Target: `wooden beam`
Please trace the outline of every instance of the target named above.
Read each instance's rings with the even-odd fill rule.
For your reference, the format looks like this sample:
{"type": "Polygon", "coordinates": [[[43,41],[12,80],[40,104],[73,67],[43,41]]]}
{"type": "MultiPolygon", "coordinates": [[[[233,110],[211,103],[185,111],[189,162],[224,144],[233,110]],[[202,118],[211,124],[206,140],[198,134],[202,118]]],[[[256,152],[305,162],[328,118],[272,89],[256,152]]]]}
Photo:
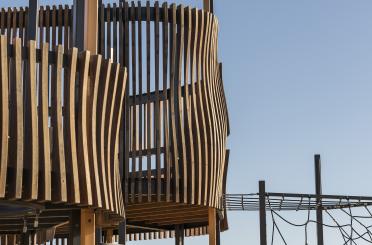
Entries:
{"type": "Polygon", "coordinates": [[[209,208],[208,212],[209,226],[208,224],[209,241],[209,245],[217,245],[216,226],[217,228],[216,219],[217,221],[216,214],[216,209],[214,208],[209,208]]]}
{"type": "Polygon", "coordinates": [[[80,236],[81,238],[80,244],[83,245],[88,245],[95,244],[95,217],[94,210],[92,209],[82,209],[81,212],[80,236]]]}

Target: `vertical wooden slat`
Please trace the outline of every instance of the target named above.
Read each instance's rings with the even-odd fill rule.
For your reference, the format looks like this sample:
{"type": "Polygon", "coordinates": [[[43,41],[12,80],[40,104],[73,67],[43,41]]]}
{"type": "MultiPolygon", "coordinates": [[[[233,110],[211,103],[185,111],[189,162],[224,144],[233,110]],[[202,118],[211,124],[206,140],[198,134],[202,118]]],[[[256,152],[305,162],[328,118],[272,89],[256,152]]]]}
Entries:
{"type": "Polygon", "coordinates": [[[87,115],[88,83],[90,53],[89,51],[85,51],[79,55],[78,61],[79,63],[79,91],[78,114],[78,137],[77,144],[79,168],[79,176],[81,196],[81,202],[85,204],[91,205],[93,204],[92,197],[92,191],[90,171],[89,172],[90,166],[88,148],[88,130],[86,126],[87,124],[88,116],[90,117],[92,115],[87,115]]]}
{"type": "Polygon", "coordinates": [[[42,47],[42,43],[44,43],[44,20],[45,22],[44,17],[44,7],[42,6],[40,6],[39,15],[39,40],[38,38],[39,45],[37,45],[41,48],[42,47]]]}
{"type": "Polygon", "coordinates": [[[113,3],[112,12],[113,12],[112,21],[113,30],[112,32],[113,36],[112,40],[113,38],[113,57],[112,57],[114,62],[118,63],[117,46],[117,40],[118,36],[117,29],[117,4],[115,3],[113,3]]]}
{"type": "Polygon", "coordinates": [[[131,63],[132,71],[132,94],[133,98],[132,117],[133,128],[132,129],[132,153],[133,151],[132,160],[132,164],[131,187],[131,202],[135,202],[135,192],[137,184],[136,181],[136,174],[135,176],[137,162],[137,158],[136,154],[137,148],[137,116],[136,103],[137,83],[136,77],[137,73],[136,66],[137,59],[136,42],[136,36],[135,13],[135,5],[132,1],[130,10],[131,22],[131,44],[132,44],[131,48],[132,60],[131,58],[132,65],[131,63]]]}
{"type": "Polygon", "coordinates": [[[1,136],[0,147],[1,151],[0,160],[0,171],[1,169],[0,178],[0,196],[1,198],[5,197],[6,184],[7,180],[8,156],[8,152],[9,144],[8,140],[9,130],[9,91],[8,68],[8,47],[6,38],[3,34],[0,37],[0,57],[1,61],[0,66],[0,71],[1,79],[0,88],[1,118],[1,124],[0,128],[1,136]]]}
{"type": "Polygon", "coordinates": [[[187,166],[187,158],[185,138],[185,130],[184,123],[182,123],[184,113],[183,109],[182,96],[182,73],[183,63],[184,37],[184,8],[181,4],[177,10],[179,23],[177,25],[177,42],[176,65],[176,77],[175,86],[176,94],[175,98],[176,108],[176,119],[178,144],[180,164],[181,164],[180,171],[181,197],[182,202],[187,203],[187,166]]]}
{"type": "MultiPolygon", "coordinates": [[[[126,89],[125,104],[125,142],[126,148],[125,146],[124,161],[124,187],[126,191],[125,192],[125,203],[128,203],[129,199],[128,197],[130,192],[129,189],[129,163],[130,159],[129,158],[130,136],[131,132],[130,131],[130,117],[129,94],[129,87],[126,89]]],[[[127,86],[129,86],[129,82],[128,80],[130,67],[129,64],[129,26],[128,22],[129,20],[128,3],[126,0],[124,3],[124,45],[125,43],[124,52],[125,55],[124,60],[124,64],[127,68],[127,86]]]]}
{"type": "Polygon", "coordinates": [[[69,25],[69,6],[67,5],[65,5],[63,13],[63,25],[64,23],[63,30],[63,36],[64,40],[63,43],[65,48],[65,52],[67,52],[70,47],[69,40],[70,40],[69,25]]]}
{"type": "Polygon", "coordinates": [[[198,31],[197,35],[198,37],[196,47],[196,81],[197,89],[196,87],[198,115],[200,127],[201,141],[202,150],[201,151],[201,160],[198,161],[201,163],[206,163],[201,165],[201,173],[200,173],[202,181],[201,184],[202,188],[201,189],[201,203],[205,205],[206,203],[206,189],[208,188],[207,183],[207,176],[206,165],[208,162],[208,153],[207,155],[208,148],[207,141],[205,116],[202,97],[201,81],[202,71],[202,66],[201,62],[202,54],[202,48],[204,28],[204,11],[197,11],[198,23],[198,27],[197,25],[198,31]]]}
{"type": "Polygon", "coordinates": [[[104,15],[105,15],[104,11],[105,9],[103,4],[102,4],[99,9],[99,13],[100,17],[99,19],[100,23],[100,34],[99,32],[100,38],[100,43],[99,41],[100,47],[100,53],[104,58],[105,56],[105,34],[104,36],[105,30],[105,20],[104,15]]]}
{"type": "Polygon", "coordinates": [[[50,44],[50,48],[54,48],[54,44],[51,44],[50,41],[50,6],[48,5],[46,6],[45,15],[45,21],[46,37],[45,41],[50,44]]]}
{"type": "Polygon", "coordinates": [[[107,209],[109,208],[109,198],[108,187],[105,164],[106,164],[105,157],[105,152],[104,148],[105,144],[104,139],[105,141],[105,119],[106,111],[107,95],[108,87],[111,71],[112,62],[109,60],[105,60],[102,64],[98,91],[97,112],[97,144],[98,164],[101,170],[100,172],[101,176],[101,188],[104,194],[104,208],[107,209]]]}
{"type": "Polygon", "coordinates": [[[63,59],[63,46],[59,45],[54,48],[56,55],[56,64],[52,66],[52,84],[51,82],[52,100],[51,125],[53,129],[53,146],[52,159],[53,157],[52,167],[55,174],[55,178],[52,178],[52,186],[55,188],[52,193],[53,194],[52,199],[58,202],[63,202],[67,201],[66,169],[65,166],[65,144],[63,136],[62,109],[62,84],[61,80],[63,59]]]}
{"type": "Polygon", "coordinates": [[[36,74],[36,42],[32,40],[28,42],[28,51],[27,70],[25,78],[25,98],[25,122],[29,123],[25,129],[25,159],[28,159],[25,164],[25,168],[28,169],[25,182],[26,188],[24,189],[25,199],[28,200],[34,200],[37,198],[38,190],[39,162],[39,142],[38,128],[37,105],[37,97],[36,93],[37,89],[36,74]]]}
{"type": "Polygon", "coordinates": [[[113,195],[113,189],[114,185],[113,182],[114,178],[113,173],[114,173],[113,166],[113,162],[111,162],[112,147],[110,137],[111,137],[112,129],[113,106],[114,98],[116,91],[119,72],[119,64],[114,64],[110,74],[110,78],[107,90],[107,98],[104,104],[106,108],[105,121],[105,130],[104,134],[105,142],[105,153],[104,151],[105,157],[106,170],[108,186],[109,193],[110,207],[112,209],[114,208],[113,195]]]}
{"type": "Polygon", "coordinates": [[[111,16],[111,8],[110,4],[107,4],[106,15],[107,15],[106,32],[107,30],[106,37],[106,57],[107,59],[111,59],[113,58],[111,54],[112,52],[111,35],[111,20],[110,22],[111,16]]]}
{"type": "Polygon", "coordinates": [[[9,194],[9,198],[21,198],[22,194],[24,150],[24,119],[23,96],[24,96],[22,76],[22,60],[21,39],[15,38],[13,41],[13,58],[11,58],[10,69],[10,97],[10,114],[11,112],[10,121],[11,128],[10,126],[9,151],[9,161],[13,168],[13,173],[12,180],[9,184],[10,189],[9,194]]]}
{"type": "Polygon", "coordinates": [[[154,103],[155,108],[154,112],[155,116],[155,135],[156,161],[156,165],[157,173],[156,171],[157,185],[157,201],[159,202],[161,201],[162,187],[161,161],[160,150],[161,136],[160,123],[161,125],[160,116],[160,96],[159,92],[160,80],[160,66],[159,55],[160,43],[159,39],[160,37],[159,30],[160,12],[159,7],[159,3],[155,1],[154,9],[155,7],[155,22],[154,22],[155,56],[155,105],[154,103]]]}
{"type": "Polygon", "coordinates": [[[168,107],[169,103],[167,90],[168,86],[168,48],[169,50],[168,37],[169,33],[168,32],[169,27],[168,16],[168,6],[165,1],[162,6],[163,8],[163,29],[162,27],[163,35],[163,95],[164,99],[163,108],[163,113],[164,135],[164,146],[165,150],[164,159],[165,168],[166,190],[166,200],[168,203],[171,199],[171,166],[172,168],[170,151],[169,126],[169,116],[168,107]]]}
{"type": "MultiPolygon", "coordinates": [[[[147,159],[147,201],[151,203],[152,197],[152,183],[151,178],[152,180],[151,148],[151,104],[149,100],[148,100],[146,104],[146,124],[145,129],[146,127],[146,137],[147,159]]],[[[146,69],[146,78],[147,82],[146,87],[147,93],[146,95],[149,99],[151,89],[151,46],[150,48],[151,42],[151,34],[150,17],[151,19],[150,12],[150,4],[147,0],[146,7],[146,58],[147,62],[146,69]]]]}
{"type": "Polygon", "coordinates": [[[0,25],[1,31],[1,35],[4,35],[5,33],[6,28],[5,21],[6,13],[4,8],[1,8],[0,19],[0,25]]]}
{"type": "Polygon", "coordinates": [[[185,35],[184,74],[184,95],[184,111],[185,109],[184,118],[185,132],[187,152],[187,162],[188,166],[187,169],[188,199],[190,204],[195,204],[195,197],[194,199],[195,191],[195,169],[194,152],[195,152],[192,127],[191,110],[191,96],[189,96],[189,80],[190,71],[190,63],[191,35],[191,31],[192,27],[191,24],[192,18],[191,14],[191,10],[188,6],[185,10],[185,35]]]}
{"type": "Polygon", "coordinates": [[[96,55],[91,57],[91,62],[89,71],[90,75],[88,91],[88,96],[89,94],[87,105],[88,103],[87,115],[93,119],[88,121],[88,140],[90,146],[89,149],[89,158],[91,173],[95,174],[93,179],[92,177],[92,182],[93,196],[94,204],[98,207],[102,207],[101,180],[100,182],[99,173],[100,171],[98,163],[97,148],[96,142],[97,140],[97,124],[96,120],[97,116],[97,108],[99,81],[99,77],[101,69],[102,55],[96,55]]]}
{"type": "Polygon", "coordinates": [[[69,173],[68,182],[70,189],[68,194],[68,198],[69,202],[74,203],[80,203],[80,186],[78,165],[77,152],[76,120],[76,84],[76,71],[78,56],[78,51],[75,47],[69,51],[69,68],[65,68],[64,79],[64,118],[65,138],[66,146],[65,150],[66,162],[66,167],[69,173]]]}
{"type": "MultiPolygon", "coordinates": [[[[18,37],[17,26],[17,12],[18,12],[17,8],[13,8],[12,15],[12,25],[11,29],[12,27],[11,33],[12,31],[12,37],[13,39],[17,37],[18,37]]],[[[22,41],[21,44],[22,46],[22,41]]]]}
{"type": "Polygon", "coordinates": [[[8,8],[7,15],[7,29],[6,33],[7,35],[7,43],[10,43],[11,41],[11,31],[12,15],[12,9],[10,8],[8,8]]]}
{"type": "Polygon", "coordinates": [[[176,5],[172,4],[170,8],[171,10],[171,14],[172,22],[171,20],[170,41],[170,101],[169,99],[170,107],[170,111],[171,115],[170,118],[171,132],[170,136],[171,140],[172,167],[173,179],[173,201],[178,202],[180,201],[179,178],[179,164],[178,160],[179,160],[177,136],[176,115],[176,99],[176,90],[175,86],[176,82],[176,66],[177,44],[177,32],[176,5]]]}
{"type": "Polygon", "coordinates": [[[51,45],[53,49],[54,49],[54,48],[57,44],[57,34],[56,30],[57,20],[57,11],[56,6],[53,6],[52,9],[52,16],[51,14],[52,20],[51,19],[52,29],[52,45],[51,45]]]}
{"type": "Polygon", "coordinates": [[[142,28],[141,3],[142,2],[138,1],[137,11],[137,15],[138,21],[137,20],[138,32],[137,40],[138,50],[138,88],[139,102],[140,100],[138,112],[139,116],[138,127],[139,131],[138,136],[138,176],[137,174],[138,182],[138,191],[137,189],[138,197],[138,202],[142,202],[142,171],[143,165],[142,167],[143,157],[142,151],[143,143],[143,115],[142,92],[143,88],[142,79],[142,28]]]}
{"type": "MultiPolygon", "coordinates": [[[[38,109],[39,115],[39,127],[40,147],[39,145],[40,169],[42,174],[40,188],[40,200],[51,201],[51,157],[50,159],[51,151],[50,146],[49,123],[49,89],[48,85],[49,63],[48,55],[49,53],[49,46],[46,42],[41,45],[41,60],[39,66],[39,105],[38,109]]],[[[43,22],[43,15],[40,15],[40,21],[43,22]]]]}
{"type": "MultiPolygon", "coordinates": [[[[58,45],[62,45],[64,43],[62,42],[63,38],[62,36],[63,30],[63,10],[62,5],[58,5],[57,19],[58,31],[58,45]]],[[[65,47],[65,51],[67,48],[67,44],[65,47]]]]}

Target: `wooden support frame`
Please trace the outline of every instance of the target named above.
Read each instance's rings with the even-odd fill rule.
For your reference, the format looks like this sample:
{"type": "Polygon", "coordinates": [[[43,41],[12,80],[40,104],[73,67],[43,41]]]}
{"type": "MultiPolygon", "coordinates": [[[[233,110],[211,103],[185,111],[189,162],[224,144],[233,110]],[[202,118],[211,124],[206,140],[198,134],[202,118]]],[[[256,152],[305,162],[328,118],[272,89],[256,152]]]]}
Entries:
{"type": "Polygon", "coordinates": [[[80,230],[81,241],[80,245],[88,245],[95,244],[95,217],[94,210],[92,209],[82,209],[81,211],[80,230]]]}
{"type": "Polygon", "coordinates": [[[216,219],[217,221],[217,213],[215,208],[209,208],[208,211],[208,225],[209,241],[209,245],[217,245],[217,235],[216,237],[217,224],[216,219]]]}

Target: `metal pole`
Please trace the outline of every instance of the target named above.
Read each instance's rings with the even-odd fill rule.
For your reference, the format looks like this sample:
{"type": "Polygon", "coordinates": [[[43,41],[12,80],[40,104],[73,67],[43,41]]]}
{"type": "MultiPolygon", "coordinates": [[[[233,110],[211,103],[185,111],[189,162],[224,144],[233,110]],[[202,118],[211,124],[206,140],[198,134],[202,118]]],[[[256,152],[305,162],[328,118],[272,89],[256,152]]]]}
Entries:
{"type": "Polygon", "coordinates": [[[125,220],[119,224],[119,244],[124,245],[126,244],[126,220],[125,220]]]}
{"type": "Polygon", "coordinates": [[[314,156],[315,164],[315,183],[317,199],[317,208],[316,212],[317,220],[317,244],[320,245],[324,245],[323,230],[323,223],[322,202],[321,197],[322,193],[321,174],[321,159],[320,155],[316,155],[314,156]]]}
{"type": "Polygon", "coordinates": [[[267,245],[267,240],[266,221],[266,198],[265,181],[259,181],[259,205],[260,225],[260,245],[267,245]]]}
{"type": "Polygon", "coordinates": [[[220,217],[218,214],[216,217],[216,241],[217,245],[220,245],[220,217]]]}
{"type": "Polygon", "coordinates": [[[175,228],[175,245],[184,245],[184,226],[182,225],[176,225],[175,228]]]}
{"type": "Polygon", "coordinates": [[[86,1],[84,0],[74,0],[73,3],[73,46],[78,48],[80,50],[84,50],[84,36],[85,32],[84,28],[85,24],[85,15],[86,1]]]}
{"type": "Polygon", "coordinates": [[[37,40],[37,33],[39,18],[38,19],[39,13],[39,0],[29,0],[29,10],[27,28],[27,33],[26,35],[27,41],[30,40],[37,40]]]}

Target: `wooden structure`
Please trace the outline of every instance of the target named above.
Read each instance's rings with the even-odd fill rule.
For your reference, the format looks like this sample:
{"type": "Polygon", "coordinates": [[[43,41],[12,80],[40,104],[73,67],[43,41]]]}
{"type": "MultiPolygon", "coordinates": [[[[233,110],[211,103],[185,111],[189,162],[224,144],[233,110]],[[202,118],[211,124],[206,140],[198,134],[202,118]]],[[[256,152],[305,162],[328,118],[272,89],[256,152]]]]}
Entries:
{"type": "MultiPolygon", "coordinates": [[[[70,6],[40,6],[38,22],[38,42],[31,42],[36,48],[35,83],[34,106],[28,108],[35,119],[34,125],[44,123],[42,129],[25,132],[23,147],[27,139],[39,145],[39,154],[31,155],[39,158],[39,179],[32,179],[47,189],[43,176],[48,153],[42,151],[48,144],[52,155],[50,160],[52,177],[48,179],[52,187],[62,189],[60,194],[53,192],[60,199],[42,199],[39,192],[34,202],[52,210],[54,202],[59,200],[58,207],[94,207],[103,212],[94,218],[98,226],[107,228],[105,240],[109,242],[119,220],[126,214],[128,240],[163,238],[177,236],[178,240],[186,236],[210,234],[214,242],[218,239],[219,229],[227,229],[227,221],[221,198],[225,192],[228,157],[226,144],[230,129],[222,78],[222,66],[218,60],[218,20],[213,14],[213,1],[205,0],[205,11],[180,5],[155,2],[153,5],[122,1],[112,4],[101,4],[98,9],[98,38],[87,44],[85,39],[96,35],[85,34],[81,45],[74,40],[74,12],[70,6]],[[78,55],[73,43],[84,48],[98,47],[99,56],[86,51],[78,55]],[[46,101],[40,95],[44,78],[51,89],[46,101]],[[49,63],[47,76],[42,72],[44,62],[49,63]],[[42,52],[47,52],[48,61],[42,61],[42,52]],[[45,136],[38,141],[34,133],[45,136]],[[108,217],[114,217],[113,222],[107,222],[108,217]],[[58,57],[62,57],[61,64],[57,64],[58,57]],[[50,123],[45,124],[45,118],[50,119],[50,123]],[[56,169],[57,183],[53,174],[56,169]],[[120,66],[127,67],[127,72],[120,66]],[[57,87],[54,82],[61,83],[57,87]]],[[[27,45],[25,38],[29,12],[27,8],[9,9],[0,11],[0,31],[5,42],[14,45],[13,38],[18,37],[17,45],[27,45]]],[[[65,224],[55,230],[57,235],[65,238],[68,230],[65,224]]],[[[19,122],[10,111],[9,122],[19,122]]],[[[27,64],[29,55],[23,55],[20,61],[27,64]]],[[[8,66],[12,66],[13,52],[11,48],[8,66]]],[[[71,223],[75,219],[72,213],[67,220],[71,223]]],[[[3,168],[11,172],[11,164],[3,168]]],[[[3,142],[8,137],[2,133],[3,142]]],[[[27,53],[27,48],[21,48],[22,52],[27,53]]],[[[6,175],[1,167],[1,176],[6,175]]],[[[84,19],[95,19],[91,16],[84,19]]]]}
{"type": "Polygon", "coordinates": [[[62,45],[55,46],[51,52],[47,43],[43,43],[41,48],[37,49],[34,41],[29,41],[26,47],[21,44],[21,39],[17,38],[13,39],[13,44],[9,46],[6,36],[0,36],[1,76],[1,146],[0,203],[2,210],[0,217],[0,233],[21,231],[25,225],[29,231],[57,226],[69,220],[69,210],[79,207],[94,207],[102,217],[109,215],[110,219],[120,221],[124,216],[124,206],[120,181],[118,154],[119,144],[118,139],[126,80],[126,70],[119,65],[98,55],[90,55],[89,51],[81,52],[74,48],[64,53],[62,45]],[[34,228],[35,219],[38,219],[38,226],[34,228]]]}

